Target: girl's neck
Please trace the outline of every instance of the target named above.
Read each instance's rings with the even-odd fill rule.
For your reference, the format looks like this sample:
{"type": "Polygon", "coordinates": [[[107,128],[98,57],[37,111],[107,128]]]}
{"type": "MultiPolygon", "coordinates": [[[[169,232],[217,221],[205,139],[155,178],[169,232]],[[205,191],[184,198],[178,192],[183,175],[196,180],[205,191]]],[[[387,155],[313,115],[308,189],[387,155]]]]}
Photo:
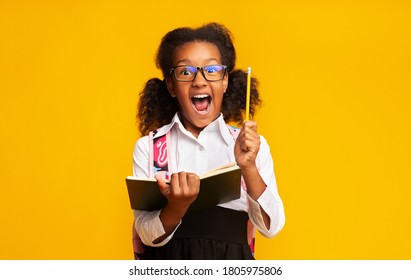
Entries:
{"type": "MultiPolygon", "coordinates": [[[[196,138],[198,138],[199,135],[210,123],[203,127],[199,127],[195,125],[188,120],[179,112],[178,114],[179,118],[185,129],[189,132],[196,138]]],[[[214,122],[220,115],[220,114],[212,121],[214,122]]]]}
{"type": "Polygon", "coordinates": [[[189,132],[196,138],[198,138],[199,135],[204,128],[198,127],[194,125],[187,120],[180,114],[179,113],[179,117],[185,129],[189,132]]]}

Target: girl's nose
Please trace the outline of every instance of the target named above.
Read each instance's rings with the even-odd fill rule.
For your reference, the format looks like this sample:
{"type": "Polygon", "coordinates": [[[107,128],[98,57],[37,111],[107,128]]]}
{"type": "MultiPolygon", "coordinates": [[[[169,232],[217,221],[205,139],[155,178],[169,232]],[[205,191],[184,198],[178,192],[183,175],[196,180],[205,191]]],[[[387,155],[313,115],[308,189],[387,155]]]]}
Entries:
{"type": "Polygon", "coordinates": [[[196,75],[195,79],[193,81],[193,86],[201,87],[206,85],[207,83],[207,81],[204,76],[202,72],[200,71],[202,70],[199,70],[196,75]]]}

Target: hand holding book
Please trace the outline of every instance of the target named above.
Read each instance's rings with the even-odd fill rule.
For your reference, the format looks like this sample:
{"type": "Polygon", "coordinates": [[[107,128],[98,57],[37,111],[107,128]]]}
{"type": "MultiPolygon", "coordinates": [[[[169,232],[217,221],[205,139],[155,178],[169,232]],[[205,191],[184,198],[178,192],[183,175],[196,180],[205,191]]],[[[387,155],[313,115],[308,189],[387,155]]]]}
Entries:
{"type": "Polygon", "coordinates": [[[169,183],[165,182],[162,177],[157,175],[155,178],[157,182],[160,192],[165,196],[168,202],[169,206],[185,213],[189,207],[196,199],[200,189],[200,180],[199,176],[193,173],[179,172],[171,175],[171,179],[169,183]]]}
{"type": "MultiPolygon", "coordinates": [[[[199,192],[194,201],[189,207],[189,211],[193,211],[197,209],[201,209],[240,198],[241,190],[241,170],[234,162],[206,173],[199,176],[200,179],[199,192]]],[[[131,208],[137,210],[151,211],[161,209],[166,205],[168,193],[171,189],[163,185],[159,187],[155,178],[141,178],[130,176],[126,178],[131,208]]],[[[170,183],[168,180],[163,182],[170,183]]]]}

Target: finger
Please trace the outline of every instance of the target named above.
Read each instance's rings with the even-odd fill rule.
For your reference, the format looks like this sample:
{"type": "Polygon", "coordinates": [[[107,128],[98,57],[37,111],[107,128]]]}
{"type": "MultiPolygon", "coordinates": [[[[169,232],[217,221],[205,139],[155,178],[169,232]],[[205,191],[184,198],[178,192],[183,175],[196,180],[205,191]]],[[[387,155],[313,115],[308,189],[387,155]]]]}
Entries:
{"type": "Polygon", "coordinates": [[[187,172],[180,175],[180,186],[182,190],[182,192],[185,196],[190,197],[196,196],[198,192],[199,180],[198,176],[194,173],[189,173],[187,172]]]}
{"type": "Polygon", "coordinates": [[[260,136],[259,135],[256,130],[256,124],[254,121],[253,123],[247,122],[243,127],[238,137],[242,140],[245,139],[255,139],[260,136]]]}
{"type": "Polygon", "coordinates": [[[180,189],[179,174],[177,173],[173,173],[170,178],[170,194],[174,196],[179,194],[181,192],[180,189]]]}
{"type": "Polygon", "coordinates": [[[241,136],[241,141],[244,141],[249,140],[255,142],[258,146],[260,143],[260,135],[252,128],[245,128],[243,134],[241,136]]]}
{"type": "Polygon", "coordinates": [[[256,132],[257,130],[257,122],[253,121],[248,121],[243,124],[243,129],[249,129],[256,132]]]}
{"type": "Polygon", "coordinates": [[[254,146],[253,143],[254,142],[247,139],[245,140],[244,140],[241,146],[242,150],[246,152],[252,151],[254,146]]]}
{"type": "Polygon", "coordinates": [[[187,173],[185,172],[179,172],[178,175],[179,181],[179,185],[182,190],[185,190],[187,186],[187,173]]]}
{"type": "Polygon", "coordinates": [[[167,197],[170,191],[170,185],[165,182],[162,176],[156,175],[155,178],[157,180],[157,184],[159,188],[161,193],[167,197]]]}
{"type": "Polygon", "coordinates": [[[194,173],[188,173],[187,176],[187,183],[189,188],[191,192],[191,194],[196,195],[198,194],[200,185],[200,179],[198,175],[194,173]]]}

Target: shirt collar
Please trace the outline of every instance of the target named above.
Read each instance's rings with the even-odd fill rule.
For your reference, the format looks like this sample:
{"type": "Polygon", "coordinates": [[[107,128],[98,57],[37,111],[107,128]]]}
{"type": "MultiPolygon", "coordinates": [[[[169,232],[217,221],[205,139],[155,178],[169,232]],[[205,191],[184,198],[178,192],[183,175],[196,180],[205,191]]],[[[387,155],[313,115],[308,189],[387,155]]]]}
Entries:
{"type": "Polygon", "coordinates": [[[178,113],[176,113],[173,118],[171,122],[169,124],[165,125],[158,129],[156,134],[153,137],[154,139],[162,136],[169,132],[176,123],[179,123],[182,127],[182,124],[178,116],[178,113]]]}
{"type": "MultiPolygon", "coordinates": [[[[222,113],[220,113],[219,117],[214,121],[204,128],[203,132],[219,131],[221,136],[228,145],[233,138],[233,137],[227,127],[227,125],[224,120],[222,113]]],[[[178,111],[174,116],[172,120],[169,124],[163,126],[163,127],[159,128],[157,132],[153,138],[157,138],[164,135],[171,130],[174,126],[181,131],[186,134],[188,133],[184,127],[179,117],[178,111]]]]}
{"type": "Polygon", "coordinates": [[[225,124],[224,118],[222,113],[220,113],[219,117],[214,121],[204,128],[203,132],[210,132],[215,131],[213,132],[218,132],[226,143],[227,145],[232,141],[233,137],[230,132],[228,128],[226,122],[225,124]]]}

